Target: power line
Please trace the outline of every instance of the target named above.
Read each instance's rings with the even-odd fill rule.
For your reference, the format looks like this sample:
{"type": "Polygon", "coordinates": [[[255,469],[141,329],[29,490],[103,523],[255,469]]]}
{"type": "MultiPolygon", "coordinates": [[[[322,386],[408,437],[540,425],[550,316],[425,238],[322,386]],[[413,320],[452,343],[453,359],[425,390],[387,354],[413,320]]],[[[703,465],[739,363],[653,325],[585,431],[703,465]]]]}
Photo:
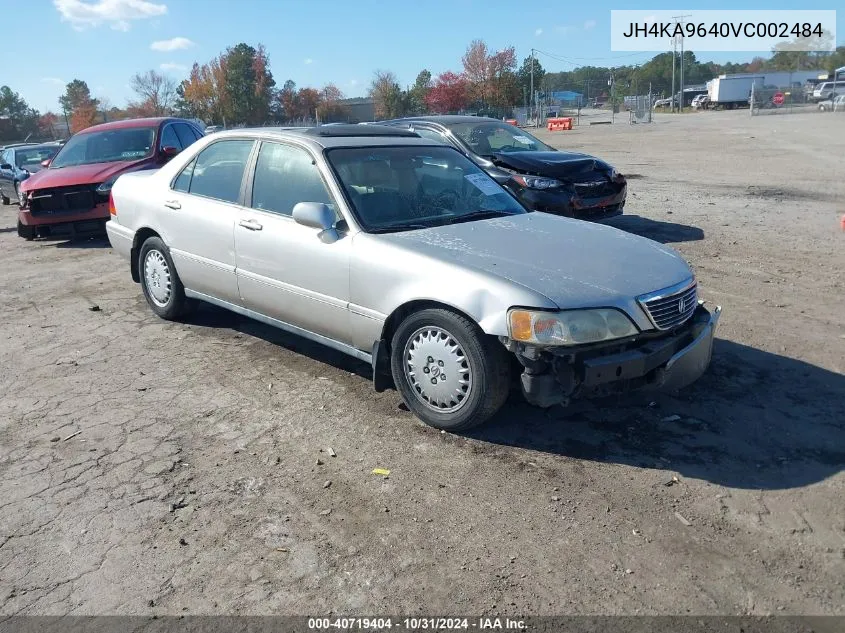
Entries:
{"type": "Polygon", "coordinates": [[[577,66],[583,61],[602,61],[620,59],[640,56],[643,57],[649,56],[653,57],[653,53],[648,53],[638,52],[621,55],[604,57],[575,57],[567,58],[534,48],[533,52],[541,53],[546,56],[559,61],[577,66]]]}

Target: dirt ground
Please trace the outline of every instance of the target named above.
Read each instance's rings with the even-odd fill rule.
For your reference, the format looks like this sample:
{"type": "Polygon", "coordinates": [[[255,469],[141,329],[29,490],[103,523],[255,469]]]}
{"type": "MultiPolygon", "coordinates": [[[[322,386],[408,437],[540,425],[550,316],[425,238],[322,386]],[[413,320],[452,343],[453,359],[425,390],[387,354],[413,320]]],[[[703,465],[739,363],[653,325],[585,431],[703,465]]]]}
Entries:
{"type": "Polygon", "coordinates": [[[700,382],[679,395],[635,396],[597,404],[571,417],[510,403],[491,425],[463,437],[431,430],[400,408],[397,392],[373,393],[365,365],[297,338],[207,306],[185,324],[164,323],[147,308],[123,261],[103,241],[26,243],[15,235],[15,207],[0,207],[0,614],[593,614],[845,614],[845,231],[845,115],[748,116],[747,112],[710,113],[659,116],[652,125],[583,126],[571,132],[540,133],[558,146],[591,152],[613,163],[630,177],[629,204],[617,226],[673,245],[695,265],[704,298],[724,307],[712,369],[700,382]],[[370,473],[375,467],[391,469],[388,479],[370,473]]]}

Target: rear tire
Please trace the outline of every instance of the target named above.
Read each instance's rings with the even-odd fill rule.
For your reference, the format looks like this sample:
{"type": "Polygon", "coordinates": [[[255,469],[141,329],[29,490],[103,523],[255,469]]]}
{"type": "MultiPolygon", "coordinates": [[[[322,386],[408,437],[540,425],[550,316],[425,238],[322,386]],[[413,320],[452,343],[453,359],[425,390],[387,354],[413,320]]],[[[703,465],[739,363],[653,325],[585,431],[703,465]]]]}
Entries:
{"type": "Polygon", "coordinates": [[[28,241],[32,241],[36,236],[36,228],[24,225],[18,219],[17,226],[17,232],[19,237],[23,238],[28,241]]]}
{"type": "Polygon", "coordinates": [[[167,320],[177,320],[186,314],[188,307],[188,301],[184,292],[184,287],[177,273],[167,247],[159,237],[150,237],[143,244],[139,252],[138,267],[141,287],[148,304],[155,313],[160,317],[167,320]]]}
{"type": "Polygon", "coordinates": [[[484,423],[500,409],[507,399],[510,385],[510,366],[506,350],[480,330],[476,324],[464,317],[444,309],[425,309],[410,315],[399,325],[392,339],[391,350],[391,369],[394,381],[405,403],[412,412],[425,423],[436,428],[452,431],[466,430],[484,423]]]}
{"type": "Polygon", "coordinates": [[[2,205],[6,206],[10,204],[11,202],[10,200],[4,193],[0,192],[0,202],[2,202],[2,205]]]}

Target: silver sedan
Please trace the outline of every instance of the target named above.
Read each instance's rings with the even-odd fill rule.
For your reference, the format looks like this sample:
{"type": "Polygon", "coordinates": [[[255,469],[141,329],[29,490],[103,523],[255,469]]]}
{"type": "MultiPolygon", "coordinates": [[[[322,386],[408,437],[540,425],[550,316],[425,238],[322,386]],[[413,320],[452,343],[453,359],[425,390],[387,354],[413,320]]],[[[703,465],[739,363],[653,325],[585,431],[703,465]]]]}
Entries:
{"type": "Polygon", "coordinates": [[[205,301],[301,335],[371,363],[376,390],[395,386],[411,411],[428,424],[448,430],[466,429],[490,419],[516,387],[536,406],[567,405],[573,398],[605,395],[635,388],[680,388],[697,379],[708,367],[720,309],[708,311],[699,300],[694,275],[685,261],[670,247],[605,226],[525,210],[515,198],[459,152],[404,130],[375,126],[328,126],[309,129],[243,129],[218,133],[197,142],[158,171],[122,175],[113,186],[108,236],[114,248],[129,260],[132,278],[140,284],[151,310],[166,319],[180,319],[196,300],[205,301]]]}

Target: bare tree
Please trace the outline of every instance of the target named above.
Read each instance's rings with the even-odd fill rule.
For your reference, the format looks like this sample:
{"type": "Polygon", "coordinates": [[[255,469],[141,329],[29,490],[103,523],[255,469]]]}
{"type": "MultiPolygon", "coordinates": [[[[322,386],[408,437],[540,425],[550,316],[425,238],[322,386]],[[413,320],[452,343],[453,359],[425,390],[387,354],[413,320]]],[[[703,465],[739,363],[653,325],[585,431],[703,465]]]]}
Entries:
{"type": "Polygon", "coordinates": [[[177,95],[176,89],[177,85],[174,80],[153,70],[149,70],[145,73],[138,73],[131,78],[131,88],[139,97],[140,103],[135,106],[153,116],[161,116],[169,113],[177,95]]]}
{"type": "Polygon", "coordinates": [[[369,95],[373,99],[376,118],[380,120],[402,116],[403,112],[403,92],[394,73],[390,71],[377,70],[374,74],[374,78],[369,89],[369,95]]]}

